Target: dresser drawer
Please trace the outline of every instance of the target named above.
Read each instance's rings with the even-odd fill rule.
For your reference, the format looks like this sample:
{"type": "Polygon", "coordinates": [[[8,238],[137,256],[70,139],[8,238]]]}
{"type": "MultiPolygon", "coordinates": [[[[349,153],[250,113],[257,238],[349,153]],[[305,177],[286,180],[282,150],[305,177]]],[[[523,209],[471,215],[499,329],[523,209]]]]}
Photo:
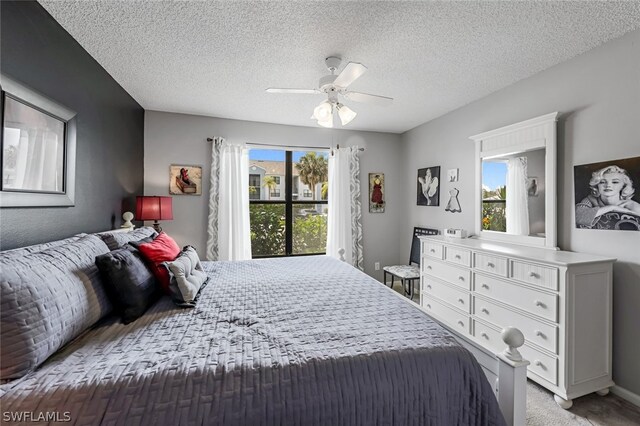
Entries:
{"type": "Polygon", "coordinates": [[[502,257],[476,252],[474,255],[474,268],[483,271],[499,275],[500,276],[507,277],[507,259],[502,257]]]}
{"type": "Polygon", "coordinates": [[[516,312],[505,307],[500,306],[492,302],[473,296],[473,313],[479,318],[502,329],[508,326],[513,326],[519,328],[524,335],[526,340],[557,354],[557,326],[547,324],[516,312]]]}
{"type": "Polygon", "coordinates": [[[436,280],[425,277],[423,284],[423,293],[433,296],[467,313],[470,313],[470,294],[464,291],[457,289],[459,288],[444,284],[436,280]]]}
{"type": "Polygon", "coordinates": [[[519,350],[523,357],[531,363],[528,367],[528,371],[533,373],[539,376],[555,385],[558,385],[558,359],[543,353],[542,352],[527,345],[523,345],[519,350]]]}
{"type": "Polygon", "coordinates": [[[549,267],[532,264],[516,260],[511,260],[511,277],[516,280],[554,290],[558,290],[558,269],[554,267],[549,267]]]}
{"type": "Polygon", "coordinates": [[[436,261],[424,259],[422,265],[422,269],[424,273],[440,279],[447,282],[461,287],[466,290],[470,290],[471,271],[470,270],[436,261]]]}
{"type": "Polygon", "coordinates": [[[443,245],[433,242],[427,241],[423,241],[423,253],[424,255],[438,259],[443,259],[444,249],[443,245]]]}
{"type": "Polygon", "coordinates": [[[557,302],[558,296],[553,294],[549,294],[515,284],[493,277],[478,273],[474,273],[474,291],[506,304],[522,309],[528,312],[556,322],[558,313],[557,308],[557,302]]]}
{"type": "MultiPolygon", "coordinates": [[[[525,344],[524,346],[518,348],[524,359],[530,362],[527,370],[534,373],[557,386],[557,368],[558,360],[554,357],[545,354],[525,344]]],[[[484,345],[497,353],[502,351],[506,348],[506,344],[502,341],[501,332],[479,321],[473,321],[472,328],[472,333],[474,337],[484,345]]]]}
{"type": "Polygon", "coordinates": [[[471,265],[471,251],[462,249],[456,247],[446,246],[445,249],[445,260],[448,262],[458,264],[463,266],[470,267],[471,265]]]}
{"type": "Polygon", "coordinates": [[[423,309],[428,313],[433,315],[437,319],[450,326],[452,329],[462,333],[465,335],[469,334],[470,321],[469,316],[462,313],[454,309],[426,294],[423,294],[423,309]]]}

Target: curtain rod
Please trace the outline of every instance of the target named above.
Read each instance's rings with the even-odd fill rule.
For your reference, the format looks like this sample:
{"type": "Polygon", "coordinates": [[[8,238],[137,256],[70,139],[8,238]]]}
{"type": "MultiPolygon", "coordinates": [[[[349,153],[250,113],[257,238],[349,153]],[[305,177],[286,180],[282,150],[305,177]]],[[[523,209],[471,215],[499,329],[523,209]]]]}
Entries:
{"type": "MultiPolygon", "coordinates": [[[[361,151],[365,151],[365,148],[363,147],[359,147],[358,150],[361,151]]],[[[339,143],[337,146],[336,144],[336,148],[339,149],[340,147],[339,143]]]]}
{"type": "MultiPolygon", "coordinates": [[[[308,146],[285,146],[269,144],[255,143],[247,143],[247,145],[252,146],[264,146],[278,148],[291,148],[295,149],[297,148],[312,149],[316,149],[331,150],[331,148],[330,147],[308,146]]],[[[208,142],[212,142],[213,138],[208,137],[207,140],[208,142]]],[[[361,147],[358,151],[363,151],[366,149],[361,147]]],[[[339,143],[335,148],[339,149],[339,143]]]]}

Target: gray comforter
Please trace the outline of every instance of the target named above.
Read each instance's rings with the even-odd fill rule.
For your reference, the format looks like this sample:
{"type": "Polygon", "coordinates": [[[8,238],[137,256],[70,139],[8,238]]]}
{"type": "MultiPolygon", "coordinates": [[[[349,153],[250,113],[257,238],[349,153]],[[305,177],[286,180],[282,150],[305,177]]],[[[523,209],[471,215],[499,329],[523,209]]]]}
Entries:
{"type": "Polygon", "coordinates": [[[127,326],[114,319],[103,322],[61,350],[30,375],[2,386],[2,421],[25,412],[33,419],[70,419],[73,424],[136,424],[320,425],[504,425],[495,397],[479,365],[470,353],[459,346],[448,333],[419,310],[395,295],[376,281],[348,265],[326,256],[203,263],[211,278],[195,309],[179,309],[164,297],[141,318],[127,326]]]}

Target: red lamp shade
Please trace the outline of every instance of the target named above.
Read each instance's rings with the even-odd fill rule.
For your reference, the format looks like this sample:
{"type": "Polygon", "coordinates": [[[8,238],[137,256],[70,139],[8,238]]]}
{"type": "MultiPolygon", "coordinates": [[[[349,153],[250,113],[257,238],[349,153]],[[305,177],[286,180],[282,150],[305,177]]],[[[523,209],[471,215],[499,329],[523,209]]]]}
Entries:
{"type": "Polygon", "coordinates": [[[136,196],[136,219],[142,221],[147,220],[151,220],[155,221],[154,226],[157,229],[161,229],[158,225],[158,220],[173,220],[172,209],[172,197],[166,196],[136,196]]]}

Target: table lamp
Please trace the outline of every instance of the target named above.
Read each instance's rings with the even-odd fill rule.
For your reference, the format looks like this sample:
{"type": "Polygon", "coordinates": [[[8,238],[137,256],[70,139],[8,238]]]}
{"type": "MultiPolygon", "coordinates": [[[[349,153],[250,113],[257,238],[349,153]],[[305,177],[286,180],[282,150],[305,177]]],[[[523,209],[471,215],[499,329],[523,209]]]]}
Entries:
{"type": "Polygon", "coordinates": [[[154,221],[153,227],[157,232],[161,232],[162,230],[158,221],[161,220],[173,220],[172,209],[172,197],[166,196],[136,196],[136,218],[141,221],[150,220],[154,221]]]}

